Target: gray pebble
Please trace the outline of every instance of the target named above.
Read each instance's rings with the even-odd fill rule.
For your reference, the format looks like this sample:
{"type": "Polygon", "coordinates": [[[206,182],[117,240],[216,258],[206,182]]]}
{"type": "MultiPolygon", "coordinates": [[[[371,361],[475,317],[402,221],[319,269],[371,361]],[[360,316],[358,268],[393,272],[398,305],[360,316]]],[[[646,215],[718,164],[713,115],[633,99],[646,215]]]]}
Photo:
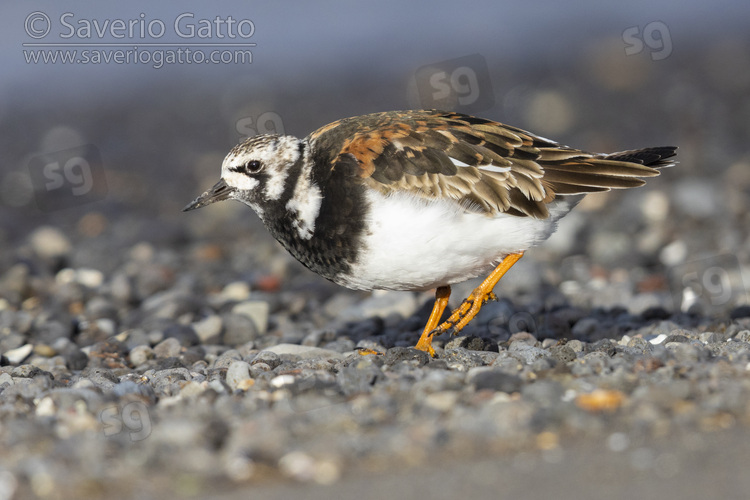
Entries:
{"type": "Polygon", "coordinates": [[[164,335],[166,339],[172,338],[177,339],[180,345],[186,347],[197,345],[200,341],[200,339],[192,327],[188,325],[174,324],[164,329],[164,335]]]}
{"type": "Polygon", "coordinates": [[[235,360],[229,366],[226,375],[226,382],[232,390],[236,390],[240,387],[242,383],[250,379],[250,366],[247,362],[240,360],[235,360]]]}
{"type": "Polygon", "coordinates": [[[526,344],[528,343],[515,341],[510,344],[508,351],[509,353],[518,358],[527,364],[531,364],[536,360],[550,356],[550,352],[540,348],[526,344]]]}
{"type": "Polygon", "coordinates": [[[596,318],[592,318],[583,318],[576,322],[574,326],[572,327],[571,332],[572,335],[578,338],[587,338],[594,334],[600,327],[600,322],[596,318]]]}
{"type": "Polygon", "coordinates": [[[155,354],[153,350],[149,346],[145,345],[139,345],[130,350],[129,354],[129,358],[132,365],[136,367],[144,364],[149,360],[154,358],[155,354]]]}
{"type": "Polygon", "coordinates": [[[256,335],[263,335],[266,333],[267,329],[269,313],[270,308],[268,302],[255,300],[253,301],[246,301],[237,303],[232,309],[232,314],[242,315],[250,319],[253,323],[257,333],[256,335]]]}
{"type": "Polygon", "coordinates": [[[207,343],[218,340],[222,330],[223,326],[222,318],[217,315],[210,315],[205,318],[191,325],[196,333],[200,341],[204,343],[207,343]]]}
{"type": "Polygon", "coordinates": [[[378,381],[383,379],[384,375],[381,369],[373,361],[371,356],[364,356],[339,371],[336,378],[338,384],[341,390],[345,395],[349,396],[357,394],[371,392],[378,381]]]}
{"type": "Polygon", "coordinates": [[[508,393],[518,392],[523,385],[521,378],[515,375],[512,375],[504,371],[487,367],[478,367],[473,369],[468,372],[466,381],[474,386],[475,390],[485,390],[498,391],[508,393]],[[473,373],[476,369],[481,371],[473,373]]]}
{"type": "Polygon", "coordinates": [[[222,338],[223,342],[227,345],[234,346],[241,345],[258,338],[260,334],[258,328],[253,320],[244,314],[233,314],[228,314],[223,317],[224,331],[222,338]]]}
{"type": "Polygon", "coordinates": [[[178,356],[181,351],[182,347],[180,342],[177,338],[171,337],[165,339],[153,348],[153,352],[155,356],[161,358],[174,357],[178,356]]]}
{"type": "Polygon", "coordinates": [[[267,365],[272,369],[276,368],[281,364],[281,360],[278,354],[270,350],[265,350],[259,352],[252,360],[249,364],[254,365],[259,363],[263,363],[267,365]]]}

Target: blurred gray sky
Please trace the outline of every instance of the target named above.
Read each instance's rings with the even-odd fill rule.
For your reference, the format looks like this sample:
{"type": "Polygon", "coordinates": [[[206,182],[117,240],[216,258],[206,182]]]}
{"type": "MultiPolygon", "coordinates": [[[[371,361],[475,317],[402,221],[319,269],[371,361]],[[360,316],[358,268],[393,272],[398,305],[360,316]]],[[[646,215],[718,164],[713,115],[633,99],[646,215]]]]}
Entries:
{"type": "MultiPolygon", "coordinates": [[[[625,29],[659,20],[668,26],[675,53],[686,47],[745,32],[750,18],[750,6],[747,2],[686,0],[610,2],[587,0],[576,2],[465,2],[445,1],[411,2],[385,0],[376,2],[249,2],[243,1],[159,3],[141,1],[110,3],[74,2],[3,2],[0,6],[0,95],[3,101],[85,100],[122,95],[156,82],[205,82],[222,90],[236,77],[243,75],[266,85],[303,84],[306,79],[324,78],[337,79],[370,73],[382,79],[404,79],[423,64],[480,52],[491,65],[525,62],[542,66],[572,57],[589,48],[593,39],[620,37],[625,29]],[[196,20],[232,17],[253,20],[256,31],[249,41],[255,43],[252,65],[175,64],[156,69],[147,64],[26,64],[22,44],[32,42],[124,42],[128,48],[140,40],[62,38],[67,29],[58,22],[65,11],[74,14],[66,19],[77,26],[79,21],[132,20],[144,14],[144,21],[162,20],[168,32],[156,42],[185,42],[172,33],[171,25],[180,13],[191,12],[196,20]],[[51,21],[50,34],[37,41],[25,32],[25,21],[31,12],[43,12],[51,21]]],[[[195,39],[189,41],[217,42],[221,39],[195,39]]]]}

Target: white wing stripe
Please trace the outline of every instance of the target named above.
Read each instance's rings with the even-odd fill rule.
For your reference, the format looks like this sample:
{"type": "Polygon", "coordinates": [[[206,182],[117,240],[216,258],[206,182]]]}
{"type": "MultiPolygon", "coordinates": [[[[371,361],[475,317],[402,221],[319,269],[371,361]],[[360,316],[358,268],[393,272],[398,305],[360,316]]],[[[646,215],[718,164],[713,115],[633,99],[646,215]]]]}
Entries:
{"type": "Polygon", "coordinates": [[[493,165],[482,165],[477,167],[481,170],[484,170],[494,172],[503,173],[510,172],[511,168],[509,166],[503,167],[501,167],[493,165]]]}

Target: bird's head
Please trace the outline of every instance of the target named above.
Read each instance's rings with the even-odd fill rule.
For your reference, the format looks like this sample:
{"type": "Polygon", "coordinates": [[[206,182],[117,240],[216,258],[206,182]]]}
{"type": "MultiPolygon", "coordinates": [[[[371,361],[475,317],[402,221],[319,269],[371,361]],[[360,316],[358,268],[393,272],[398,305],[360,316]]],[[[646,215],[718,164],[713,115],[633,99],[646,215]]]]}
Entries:
{"type": "Polygon", "coordinates": [[[263,207],[267,202],[279,199],[287,188],[287,182],[294,166],[303,158],[307,143],[291,136],[269,135],[262,135],[249,138],[236,146],[228,153],[223,162],[220,181],[185,207],[183,212],[203,207],[216,202],[231,199],[236,199],[250,206],[262,217],[263,207]]]}

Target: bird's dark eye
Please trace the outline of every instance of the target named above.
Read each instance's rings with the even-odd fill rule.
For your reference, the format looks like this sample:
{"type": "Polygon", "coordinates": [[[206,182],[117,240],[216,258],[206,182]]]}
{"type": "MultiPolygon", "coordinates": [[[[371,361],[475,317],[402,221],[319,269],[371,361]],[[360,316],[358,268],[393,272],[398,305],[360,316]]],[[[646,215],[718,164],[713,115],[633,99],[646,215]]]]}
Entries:
{"type": "Polygon", "coordinates": [[[251,160],[245,165],[246,169],[249,173],[256,173],[260,171],[262,167],[262,165],[260,161],[256,160],[251,160]]]}

